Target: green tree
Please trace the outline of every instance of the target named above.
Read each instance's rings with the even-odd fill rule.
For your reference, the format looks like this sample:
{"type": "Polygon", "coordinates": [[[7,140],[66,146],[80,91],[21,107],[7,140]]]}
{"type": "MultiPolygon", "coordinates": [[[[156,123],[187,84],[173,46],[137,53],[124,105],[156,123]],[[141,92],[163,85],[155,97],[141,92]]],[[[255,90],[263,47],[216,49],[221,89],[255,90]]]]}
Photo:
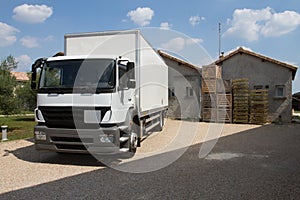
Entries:
{"type": "Polygon", "coordinates": [[[11,55],[7,56],[2,62],[1,60],[1,64],[0,69],[6,71],[11,71],[17,68],[18,63],[15,58],[11,55]]]}
{"type": "Polygon", "coordinates": [[[15,77],[11,76],[11,70],[16,69],[18,64],[14,57],[10,55],[9,54],[2,62],[1,60],[0,69],[0,110],[1,114],[13,114],[19,112],[18,100],[16,97],[15,99],[14,90],[16,86],[16,81],[15,77]]]}
{"type": "Polygon", "coordinates": [[[31,86],[30,81],[18,86],[16,89],[15,93],[17,98],[18,99],[20,100],[19,103],[21,110],[26,111],[33,111],[36,107],[36,101],[37,93],[31,89],[31,86]]]}

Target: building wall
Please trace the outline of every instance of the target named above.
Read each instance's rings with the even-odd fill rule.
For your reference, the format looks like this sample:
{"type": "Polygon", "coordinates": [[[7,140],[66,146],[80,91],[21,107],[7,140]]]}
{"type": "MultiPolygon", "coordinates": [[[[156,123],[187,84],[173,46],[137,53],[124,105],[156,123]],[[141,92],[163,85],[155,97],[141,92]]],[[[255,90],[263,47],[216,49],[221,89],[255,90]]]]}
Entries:
{"type": "Polygon", "coordinates": [[[222,73],[223,79],[230,79],[249,78],[249,83],[250,89],[254,89],[255,86],[263,86],[263,89],[268,89],[269,99],[269,113],[268,118],[270,121],[274,121],[278,120],[280,115],[283,122],[291,122],[292,108],[292,73],[289,69],[267,61],[261,59],[244,53],[242,54],[237,54],[221,63],[220,66],[222,66],[222,73]],[[279,85],[283,85],[285,89],[285,93],[284,98],[276,98],[276,86],[281,86],[279,85]]]}
{"type": "Polygon", "coordinates": [[[174,91],[174,96],[169,96],[169,107],[167,115],[168,117],[176,119],[188,119],[199,120],[201,115],[200,114],[200,93],[201,95],[200,88],[200,76],[199,71],[188,66],[186,66],[175,61],[163,57],[164,61],[165,61],[169,68],[168,72],[169,92],[171,89],[173,93],[174,91]],[[192,95],[187,94],[187,88],[192,88],[192,95]]]}

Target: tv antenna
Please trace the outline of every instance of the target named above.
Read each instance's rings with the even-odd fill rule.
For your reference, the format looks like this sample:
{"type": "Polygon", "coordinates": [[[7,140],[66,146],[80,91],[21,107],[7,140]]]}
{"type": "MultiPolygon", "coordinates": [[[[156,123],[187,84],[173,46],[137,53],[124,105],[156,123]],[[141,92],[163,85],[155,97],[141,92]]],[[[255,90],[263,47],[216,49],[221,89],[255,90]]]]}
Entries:
{"type": "Polygon", "coordinates": [[[219,36],[218,40],[219,38],[219,58],[221,55],[221,23],[220,22],[218,23],[219,29],[218,28],[219,32],[218,31],[219,35],[217,36],[219,36]]]}

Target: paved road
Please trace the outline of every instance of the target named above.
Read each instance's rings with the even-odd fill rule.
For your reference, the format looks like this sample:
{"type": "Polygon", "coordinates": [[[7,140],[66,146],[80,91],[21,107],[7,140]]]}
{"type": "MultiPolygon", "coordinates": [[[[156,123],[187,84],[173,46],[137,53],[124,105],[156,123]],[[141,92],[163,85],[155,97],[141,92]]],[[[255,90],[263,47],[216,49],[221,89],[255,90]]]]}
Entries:
{"type": "MultiPolygon", "coordinates": [[[[138,174],[127,173],[103,166],[89,155],[61,155],[49,154],[45,155],[37,154],[31,144],[10,153],[22,162],[28,163],[33,167],[39,164],[39,168],[47,167],[44,173],[51,173],[55,176],[60,173],[69,173],[62,170],[61,165],[66,167],[73,166],[80,167],[82,171],[63,178],[57,179],[40,184],[0,194],[0,199],[152,199],[270,199],[300,199],[300,125],[269,125],[246,130],[237,134],[221,138],[208,156],[202,160],[198,156],[200,144],[195,144],[186,151],[183,156],[169,166],[153,172],[138,174]],[[50,170],[61,170],[59,172],[50,170]]],[[[153,165],[154,156],[133,162],[146,162],[153,165]]],[[[172,156],[173,152],[168,152],[165,156],[172,156]]],[[[135,163],[125,163],[129,166],[135,163]]],[[[31,178],[29,173],[27,179],[31,178]]]]}

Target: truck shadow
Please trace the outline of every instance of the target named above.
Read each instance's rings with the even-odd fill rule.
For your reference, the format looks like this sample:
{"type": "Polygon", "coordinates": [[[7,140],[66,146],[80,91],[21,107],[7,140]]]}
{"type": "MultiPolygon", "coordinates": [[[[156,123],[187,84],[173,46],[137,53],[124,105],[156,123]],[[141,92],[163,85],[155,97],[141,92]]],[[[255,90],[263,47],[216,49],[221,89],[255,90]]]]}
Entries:
{"type": "Polygon", "coordinates": [[[37,151],[34,146],[33,141],[33,139],[27,139],[27,141],[32,142],[32,145],[17,149],[13,151],[9,151],[8,153],[11,153],[19,159],[29,162],[36,163],[44,163],[53,164],[68,165],[89,166],[105,166],[103,163],[99,162],[96,158],[89,154],[63,154],[54,152],[44,151],[37,151]]]}

